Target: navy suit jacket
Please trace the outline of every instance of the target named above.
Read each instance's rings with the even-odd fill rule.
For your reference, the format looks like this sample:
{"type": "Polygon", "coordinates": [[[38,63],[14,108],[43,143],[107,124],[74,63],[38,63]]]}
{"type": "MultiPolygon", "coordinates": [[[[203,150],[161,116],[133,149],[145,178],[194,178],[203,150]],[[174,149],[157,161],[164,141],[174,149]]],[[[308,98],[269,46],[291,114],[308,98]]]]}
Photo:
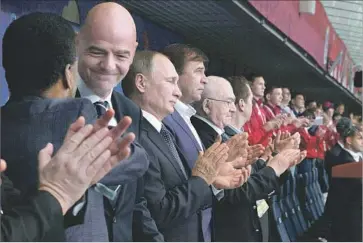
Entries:
{"type": "MultiPolygon", "coordinates": [[[[160,230],[164,235],[166,241],[202,241],[201,211],[212,206],[213,196],[211,189],[204,180],[198,177],[190,177],[186,179],[179,165],[172,156],[166,144],[157,130],[145,119],[142,124],[141,143],[148,153],[150,161],[150,166],[145,175],[145,193],[151,213],[157,224],[160,230]]],[[[186,168],[184,154],[180,154],[180,157],[186,168]]],[[[185,168],[186,173],[190,176],[190,170],[185,168]]]]}

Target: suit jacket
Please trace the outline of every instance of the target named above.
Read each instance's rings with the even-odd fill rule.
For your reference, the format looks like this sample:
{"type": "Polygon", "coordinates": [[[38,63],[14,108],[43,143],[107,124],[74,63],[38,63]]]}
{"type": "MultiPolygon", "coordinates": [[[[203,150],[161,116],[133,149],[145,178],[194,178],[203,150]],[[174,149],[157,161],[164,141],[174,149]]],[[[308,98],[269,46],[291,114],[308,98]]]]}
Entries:
{"type": "MultiPolygon", "coordinates": [[[[331,185],[328,192],[328,196],[326,205],[326,209],[329,214],[331,222],[331,232],[328,241],[357,242],[362,242],[362,190],[362,179],[332,178],[331,181],[331,185]]],[[[342,148],[338,156],[332,157],[331,164],[336,165],[348,163],[354,161],[353,157],[345,150],[342,148]]]]}
{"type": "Polygon", "coordinates": [[[181,153],[180,156],[184,164],[184,167],[189,177],[187,180],[179,165],[172,156],[168,147],[157,130],[144,118],[142,125],[141,136],[141,143],[149,155],[150,164],[149,169],[144,176],[145,180],[145,197],[147,198],[148,206],[152,215],[156,222],[159,229],[164,235],[166,241],[202,241],[202,231],[200,219],[200,214],[202,210],[211,207],[213,198],[212,191],[202,178],[190,176],[191,172],[185,164],[185,159],[181,153]]]}
{"type": "Polygon", "coordinates": [[[64,241],[63,217],[62,210],[59,203],[52,195],[47,192],[39,192],[34,196],[30,198],[21,198],[20,192],[14,188],[10,180],[6,176],[1,175],[2,178],[1,191],[2,209],[4,214],[0,214],[1,228],[0,238],[2,242],[11,242],[15,241],[20,242],[30,242],[41,241],[50,232],[57,232],[47,239],[51,241],[64,241]]]}
{"type": "MultiPolygon", "coordinates": [[[[215,213],[215,235],[216,241],[262,241],[261,226],[258,217],[256,204],[256,200],[267,199],[275,192],[279,190],[279,180],[272,168],[264,166],[264,162],[260,160],[253,165],[254,173],[252,173],[249,179],[242,187],[231,190],[225,190],[225,195],[223,199],[217,203],[215,213]]],[[[198,133],[203,143],[206,148],[210,147],[214,142],[218,134],[210,125],[196,117],[192,117],[191,121],[198,133]]],[[[232,130],[228,129],[231,135],[233,135],[232,130]]]]}
{"type": "MultiPolygon", "coordinates": [[[[113,108],[115,112],[115,117],[118,122],[125,116],[130,116],[133,122],[127,131],[135,133],[136,140],[133,146],[137,152],[131,156],[129,160],[124,161],[120,164],[126,164],[131,170],[125,171],[123,167],[118,170],[113,169],[108,175],[108,178],[104,178],[101,182],[108,186],[120,186],[119,192],[117,198],[112,202],[105,198],[105,210],[109,233],[110,241],[124,242],[133,241],[163,241],[164,238],[158,230],[154,221],[151,217],[145,198],[143,196],[144,192],[143,185],[144,184],[142,176],[148,168],[149,162],[145,151],[138,143],[140,135],[140,122],[142,118],[141,110],[136,104],[119,92],[113,91],[111,99],[113,108]],[[125,174],[129,177],[125,180],[120,180],[120,174],[125,174]]],[[[75,97],[81,96],[78,89],[75,97]]]]}
{"type": "Polygon", "coordinates": [[[328,176],[329,185],[331,183],[332,169],[333,166],[338,165],[335,163],[341,163],[341,161],[337,161],[336,159],[342,151],[342,147],[338,144],[340,143],[336,143],[334,147],[330,150],[327,151],[325,157],[325,166],[328,176]]]}
{"type": "Polygon", "coordinates": [[[87,123],[92,123],[95,121],[97,114],[91,102],[84,99],[45,99],[38,97],[26,97],[20,101],[9,100],[6,105],[1,108],[2,117],[1,120],[1,152],[2,158],[6,160],[8,165],[6,173],[10,180],[14,183],[14,187],[19,189],[23,193],[28,193],[36,192],[38,187],[38,153],[50,141],[54,146],[54,152],[56,152],[62,144],[69,126],[80,116],[84,116],[87,123]]]}

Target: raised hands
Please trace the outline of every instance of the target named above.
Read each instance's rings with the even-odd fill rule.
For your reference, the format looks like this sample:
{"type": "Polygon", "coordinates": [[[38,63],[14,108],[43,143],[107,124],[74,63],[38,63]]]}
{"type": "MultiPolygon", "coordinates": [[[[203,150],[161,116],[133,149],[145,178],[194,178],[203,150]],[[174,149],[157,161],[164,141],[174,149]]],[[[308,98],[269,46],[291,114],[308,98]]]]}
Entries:
{"type": "MultiPolygon", "coordinates": [[[[110,121],[114,115],[114,111],[110,108],[104,115],[97,120],[93,126],[92,133],[95,133],[102,129],[107,129],[108,131],[107,135],[112,139],[112,142],[107,149],[110,151],[111,155],[109,159],[109,164],[113,164],[121,161],[127,159],[130,153],[130,144],[134,141],[135,137],[134,133],[125,134],[126,131],[131,124],[132,121],[130,117],[124,117],[116,126],[108,129],[109,120],[110,121]]],[[[65,137],[65,141],[79,130],[82,125],[78,120],[72,124],[65,137]]],[[[100,168],[99,175],[94,178],[93,184],[97,183],[104,175],[104,171],[107,170],[108,172],[108,168],[100,168]]]]}
{"type": "Polygon", "coordinates": [[[299,149],[286,149],[281,152],[268,161],[267,166],[269,166],[274,169],[275,172],[277,176],[279,176],[289,168],[301,162],[306,156],[306,151],[302,151],[301,153],[299,149]]]}
{"type": "Polygon", "coordinates": [[[229,149],[227,162],[228,161],[230,162],[235,160],[240,157],[246,157],[247,153],[248,141],[248,134],[246,133],[241,133],[235,135],[226,142],[226,144],[228,147],[229,149]]]}
{"type": "Polygon", "coordinates": [[[211,185],[216,179],[222,164],[224,164],[228,157],[228,152],[229,150],[227,145],[221,142],[221,137],[219,136],[214,144],[208,149],[204,153],[200,152],[199,156],[193,169],[192,170],[192,175],[200,177],[205,180],[208,185],[211,185]]]}
{"type": "Polygon", "coordinates": [[[300,142],[300,134],[298,133],[296,133],[291,136],[288,132],[284,132],[278,131],[277,135],[274,141],[274,148],[276,152],[280,152],[286,149],[295,149],[299,148],[300,142]]]}
{"type": "Polygon", "coordinates": [[[52,158],[53,150],[53,145],[49,144],[39,152],[38,161],[39,159],[39,190],[49,191],[59,202],[64,213],[81,197],[91,184],[99,180],[104,176],[121,161],[121,158],[127,157],[129,152],[129,141],[133,141],[133,135],[130,135],[128,142],[119,142],[115,148],[113,156],[110,149],[111,145],[115,143],[116,137],[112,137],[108,128],[105,127],[96,129],[93,125],[85,125],[85,119],[81,117],[70,126],[63,144],[55,155],[52,158]]]}

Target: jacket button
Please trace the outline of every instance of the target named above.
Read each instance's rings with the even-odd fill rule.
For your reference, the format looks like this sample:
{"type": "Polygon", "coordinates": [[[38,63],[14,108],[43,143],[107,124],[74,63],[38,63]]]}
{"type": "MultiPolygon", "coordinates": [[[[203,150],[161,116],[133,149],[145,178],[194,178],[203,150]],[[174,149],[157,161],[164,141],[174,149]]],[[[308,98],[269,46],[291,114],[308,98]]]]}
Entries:
{"type": "Polygon", "coordinates": [[[259,232],[259,229],[254,230],[257,232],[259,232]]]}
{"type": "Polygon", "coordinates": [[[113,223],[116,223],[117,221],[116,217],[113,217],[113,223]]]}
{"type": "Polygon", "coordinates": [[[255,204],[253,207],[254,210],[257,208],[255,204]]]}

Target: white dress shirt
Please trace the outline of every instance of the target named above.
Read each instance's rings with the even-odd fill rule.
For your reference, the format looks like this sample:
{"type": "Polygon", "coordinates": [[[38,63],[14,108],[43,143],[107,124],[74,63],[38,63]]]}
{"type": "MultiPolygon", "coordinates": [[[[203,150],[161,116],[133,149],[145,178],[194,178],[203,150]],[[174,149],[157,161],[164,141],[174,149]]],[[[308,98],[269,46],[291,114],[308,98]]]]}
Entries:
{"type": "Polygon", "coordinates": [[[196,115],[196,111],[191,105],[187,105],[182,102],[179,99],[176,103],[174,108],[176,109],[176,110],[181,116],[188,126],[198,143],[201,149],[203,150],[203,148],[201,140],[196,130],[191,122],[191,117],[195,115],[196,115]]]}
{"type": "Polygon", "coordinates": [[[146,110],[142,110],[143,117],[149,122],[150,122],[150,123],[160,134],[162,126],[162,122],[158,120],[155,116],[150,113],[145,111],[146,110]]]}
{"type": "MultiPolygon", "coordinates": [[[[79,80],[78,84],[78,88],[80,95],[82,98],[86,98],[90,100],[93,103],[100,101],[107,101],[109,105],[108,109],[109,108],[113,108],[111,99],[112,95],[112,92],[104,99],[101,98],[97,95],[85,84],[83,80],[79,80]]],[[[117,121],[115,117],[114,117],[110,120],[109,125],[110,126],[117,126],[117,121]]]]}
{"type": "Polygon", "coordinates": [[[359,152],[355,152],[344,147],[341,147],[350,154],[353,158],[355,162],[359,162],[363,160],[362,158],[362,154],[359,152]]]}

